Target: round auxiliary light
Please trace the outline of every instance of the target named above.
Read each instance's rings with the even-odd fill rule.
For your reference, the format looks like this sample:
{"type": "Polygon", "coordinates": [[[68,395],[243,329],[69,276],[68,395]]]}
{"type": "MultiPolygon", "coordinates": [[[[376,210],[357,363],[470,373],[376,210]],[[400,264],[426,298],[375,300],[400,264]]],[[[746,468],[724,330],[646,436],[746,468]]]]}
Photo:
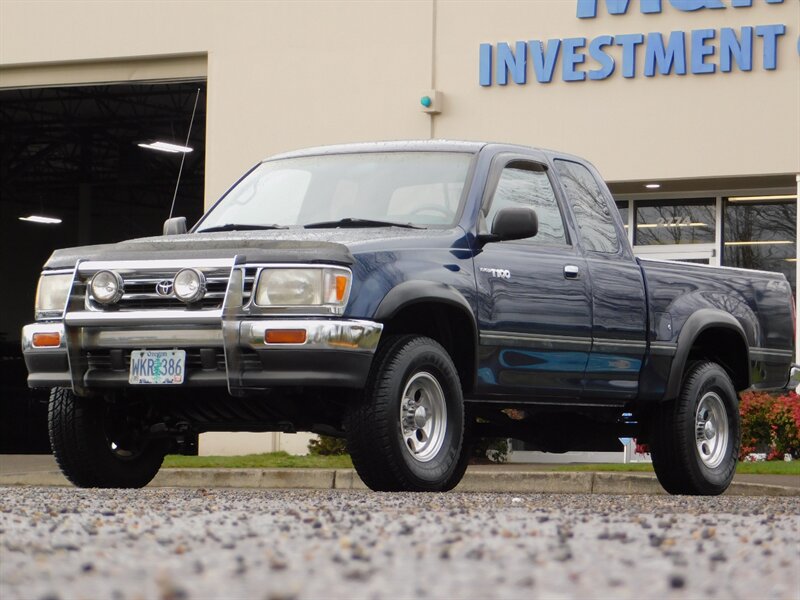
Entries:
{"type": "Polygon", "coordinates": [[[96,272],[90,281],[89,286],[93,299],[102,304],[113,304],[117,302],[122,298],[124,291],[124,286],[122,278],[118,273],[106,270],[96,272]]]}
{"type": "Polygon", "coordinates": [[[197,269],[187,268],[179,271],[175,276],[173,283],[173,287],[174,295],[180,300],[186,303],[192,303],[201,300],[207,291],[206,279],[203,273],[197,269]]]}

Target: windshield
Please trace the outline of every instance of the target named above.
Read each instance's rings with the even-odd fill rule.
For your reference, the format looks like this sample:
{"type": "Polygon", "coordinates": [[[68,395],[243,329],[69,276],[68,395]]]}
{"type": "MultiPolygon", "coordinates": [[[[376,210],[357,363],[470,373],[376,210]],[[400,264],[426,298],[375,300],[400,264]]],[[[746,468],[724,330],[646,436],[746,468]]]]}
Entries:
{"type": "Polygon", "coordinates": [[[238,183],[200,222],[195,231],[268,228],[313,226],[319,228],[349,226],[451,226],[455,224],[472,154],[452,152],[387,152],[313,156],[269,161],[261,164],[238,183]]]}

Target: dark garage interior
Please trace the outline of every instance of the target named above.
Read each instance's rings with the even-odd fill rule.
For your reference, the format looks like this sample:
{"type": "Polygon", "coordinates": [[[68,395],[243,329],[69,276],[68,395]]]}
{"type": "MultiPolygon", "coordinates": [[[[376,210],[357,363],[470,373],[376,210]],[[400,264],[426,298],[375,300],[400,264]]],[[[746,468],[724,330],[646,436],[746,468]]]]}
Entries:
{"type": "Polygon", "coordinates": [[[41,267],[54,249],[79,245],[109,243],[131,238],[159,235],[172,203],[183,156],[184,160],[173,216],[185,216],[191,226],[203,212],[206,114],[206,81],[180,81],[0,90],[0,277],[4,282],[0,323],[0,453],[49,453],[46,422],[46,390],[28,391],[20,344],[21,326],[32,321],[36,286],[41,267]],[[159,142],[191,147],[192,152],[165,152],[138,145],[159,142]],[[58,224],[19,220],[30,216],[57,219],[58,224]]]}

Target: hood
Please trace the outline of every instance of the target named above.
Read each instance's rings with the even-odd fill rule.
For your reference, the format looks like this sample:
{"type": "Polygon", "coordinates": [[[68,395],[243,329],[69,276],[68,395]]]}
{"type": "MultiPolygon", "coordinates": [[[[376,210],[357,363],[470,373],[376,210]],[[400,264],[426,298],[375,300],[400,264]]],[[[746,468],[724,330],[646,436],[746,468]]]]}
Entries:
{"type": "Polygon", "coordinates": [[[315,263],[320,262],[351,265],[354,261],[352,252],[387,249],[397,246],[429,246],[432,240],[453,240],[454,230],[422,230],[384,227],[378,228],[338,229],[304,229],[220,232],[151,237],[135,239],[112,244],[77,247],[55,250],[45,265],[45,269],[72,268],[78,260],[118,260],[232,258],[238,255],[245,262],[294,262],[315,263]]]}

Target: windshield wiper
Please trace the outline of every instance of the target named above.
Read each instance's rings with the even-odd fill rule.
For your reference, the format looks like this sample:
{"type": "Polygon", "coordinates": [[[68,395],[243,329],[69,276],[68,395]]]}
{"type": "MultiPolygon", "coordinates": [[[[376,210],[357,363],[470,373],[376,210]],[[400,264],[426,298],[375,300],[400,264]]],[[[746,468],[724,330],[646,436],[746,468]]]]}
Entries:
{"type": "Polygon", "coordinates": [[[288,227],[275,224],[258,225],[256,224],[243,224],[227,223],[229,224],[220,225],[198,230],[194,233],[234,231],[257,230],[289,229],[288,227]]]}
{"type": "Polygon", "coordinates": [[[425,229],[425,227],[420,226],[409,223],[403,223],[370,219],[352,218],[348,217],[337,220],[325,221],[311,223],[304,225],[304,228],[349,228],[372,227],[396,227],[416,229],[425,229]]]}

